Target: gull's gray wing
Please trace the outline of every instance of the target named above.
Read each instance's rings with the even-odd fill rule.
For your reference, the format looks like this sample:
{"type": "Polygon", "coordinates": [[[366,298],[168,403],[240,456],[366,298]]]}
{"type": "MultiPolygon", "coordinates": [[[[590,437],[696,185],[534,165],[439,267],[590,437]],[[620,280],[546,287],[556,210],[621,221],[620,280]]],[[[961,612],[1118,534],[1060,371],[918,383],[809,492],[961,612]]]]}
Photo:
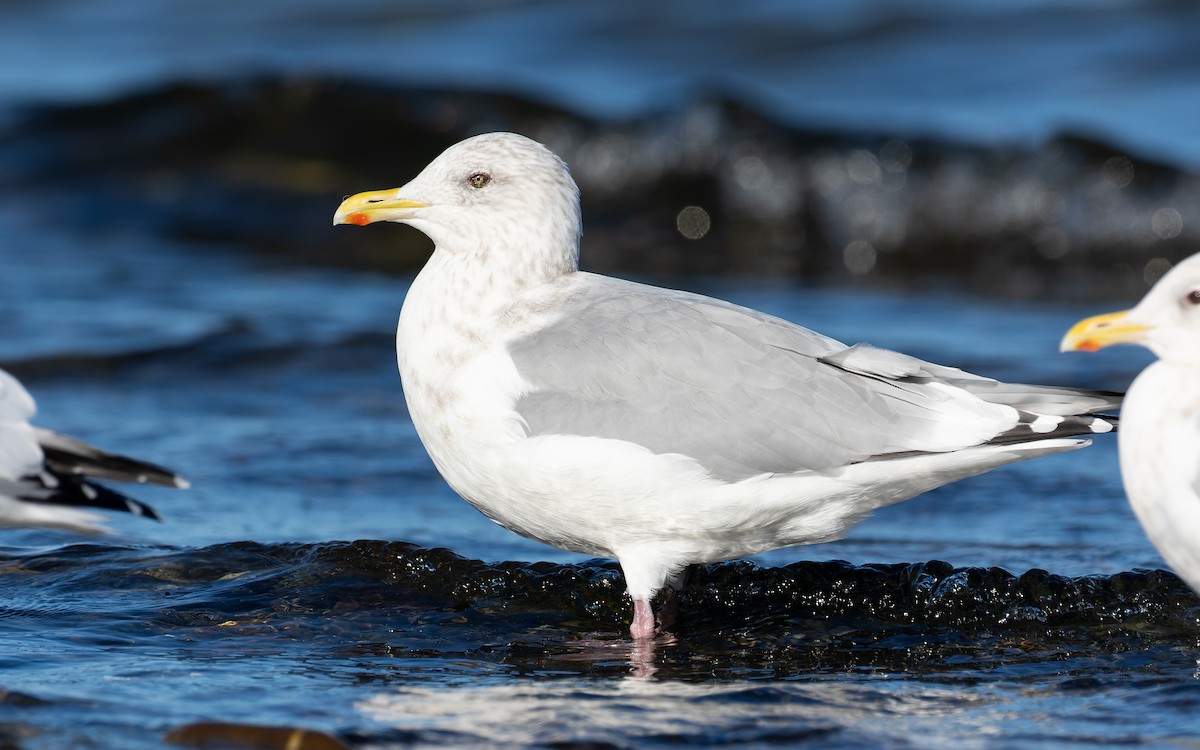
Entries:
{"type": "MultiPolygon", "coordinates": [[[[554,301],[557,321],[510,344],[509,351],[528,389],[514,405],[531,435],[564,434],[622,439],[656,452],[690,455],[714,475],[731,481],[759,474],[829,469],[886,454],[955,450],[993,440],[1024,422],[1021,399],[1004,384],[873,347],[849,346],[765,314],[706,297],[587,274],[576,274],[554,301]],[[990,390],[1007,394],[1013,405],[973,393],[990,390]]],[[[1047,402],[1060,397],[1032,386],[1011,386],[1047,402]]],[[[1048,437],[1023,431],[1024,438],[1048,437]]]]}
{"type": "Polygon", "coordinates": [[[930,363],[901,353],[877,348],[864,344],[857,344],[834,354],[821,357],[823,361],[851,372],[895,380],[920,378],[930,382],[936,381],[962,389],[988,402],[1006,405],[1043,415],[1064,416],[1085,414],[1120,409],[1124,394],[1106,391],[1002,382],[963,371],[959,369],[930,363]]]}

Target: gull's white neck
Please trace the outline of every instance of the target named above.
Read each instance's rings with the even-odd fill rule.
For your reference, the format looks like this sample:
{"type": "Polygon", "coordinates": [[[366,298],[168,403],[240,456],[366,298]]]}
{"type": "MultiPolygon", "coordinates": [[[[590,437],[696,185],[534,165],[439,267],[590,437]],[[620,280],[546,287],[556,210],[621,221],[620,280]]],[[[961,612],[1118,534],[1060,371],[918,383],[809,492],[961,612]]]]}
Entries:
{"type": "Polygon", "coordinates": [[[469,252],[436,250],[412,284],[403,304],[398,329],[398,349],[402,374],[406,367],[407,351],[427,347],[446,349],[462,345],[478,352],[484,341],[495,334],[497,326],[513,306],[532,292],[575,272],[577,252],[546,253],[500,249],[494,241],[492,249],[469,252]]]}
{"type": "Polygon", "coordinates": [[[1123,406],[1119,438],[1121,469],[1131,506],[1149,537],[1169,565],[1195,590],[1200,591],[1200,435],[1200,378],[1196,378],[1190,368],[1159,360],[1140,374],[1130,388],[1123,406]]]}

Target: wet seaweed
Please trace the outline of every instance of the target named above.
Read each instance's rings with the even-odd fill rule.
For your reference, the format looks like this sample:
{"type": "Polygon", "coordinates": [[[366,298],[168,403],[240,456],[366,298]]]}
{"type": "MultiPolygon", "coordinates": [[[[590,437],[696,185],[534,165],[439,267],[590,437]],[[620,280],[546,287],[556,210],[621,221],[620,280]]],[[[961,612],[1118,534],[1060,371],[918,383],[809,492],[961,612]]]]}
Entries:
{"type": "MultiPolygon", "coordinates": [[[[305,641],[312,647],[379,658],[441,658],[454,653],[544,673],[585,662],[600,673],[629,668],[625,628],[629,611],[618,566],[604,559],[571,564],[509,562],[489,563],[402,542],[360,541],[317,544],[266,545],[247,542],[190,550],[174,550],[75,545],[57,551],[0,556],[0,588],[10,590],[2,616],[12,623],[46,614],[20,608],[18,588],[27,587],[30,576],[75,601],[92,591],[101,605],[74,614],[143,640],[165,632],[200,643],[223,638],[254,639],[262,649],[305,641]],[[116,623],[106,605],[115,598],[121,609],[116,623]]],[[[736,561],[697,567],[681,597],[682,621],[659,655],[661,667],[681,676],[767,674],[774,677],[854,670],[974,673],[998,663],[1045,664],[1192,646],[1200,636],[1195,595],[1172,573],[1154,570],[1069,578],[1034,569],[1018,575],[999,568],[956,568],[944,562],[855,565],[843,561],[801,562],[772,569],[736,561]]]]}

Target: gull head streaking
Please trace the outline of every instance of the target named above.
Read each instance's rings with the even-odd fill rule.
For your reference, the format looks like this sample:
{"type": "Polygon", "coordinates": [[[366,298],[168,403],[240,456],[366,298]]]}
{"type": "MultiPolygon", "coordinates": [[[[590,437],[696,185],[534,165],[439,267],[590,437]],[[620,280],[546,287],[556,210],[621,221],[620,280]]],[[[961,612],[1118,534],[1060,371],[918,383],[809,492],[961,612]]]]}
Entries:
{"type": "Polygon", "coordinates": [[[669,626],[687,566],[838,538],[873,510],[1010,462],[1082,447],[1090,434],[1112,430],[1111,420],[1093,414],[1119,405],[1117,394],[1003,383],[866,345],[849,346],[788,322],[716,299],[583,272],[577,266],[581,226],[578,190],[565,164],[547,148],[518,134],[496,133],[470,138],[447,149],[406,186],[349,196],[337,210],[333,223],[407,222],[433,238],[436,248],[404,298],[396,337],[399,368],[412,421],[433,462],[450,486],[493,521],[517,533],[559,548],[619,559],[634,606],[631,633],[639,639],[657,632],[652,598],[663,592],[657,626],[669,626]]]}
{"type": "Polygon", "coordinates": [[[90,507],[124,511],[158,520],[158,515],[147,505],[97,483],[95,479],[145,483],[184,488],[189,485],[183,478],[160,466],[101,450],[79,440],[31,425],[36,409],[34,400],[18,380],[0,369],[0,528],[24,527],[61,529],[88,534],[103,533],[103,517],[79,507],[90,507]]]}
{"type": "Polygon", "coordinates": [[[1063,337],[1062,350],[1094,351],[1114,344],[1138,344],[1148,348],[1159,358],[1134,379],[1121,414],[1122,423],[1119,444],[1120,465],[1126,493],[1137,518],[1164,559],[1195,591],[1200,592],[1200,256],[1193,256],[1169,270],[1132,310],[1092,317],[1079,322],[1063,337]]]}

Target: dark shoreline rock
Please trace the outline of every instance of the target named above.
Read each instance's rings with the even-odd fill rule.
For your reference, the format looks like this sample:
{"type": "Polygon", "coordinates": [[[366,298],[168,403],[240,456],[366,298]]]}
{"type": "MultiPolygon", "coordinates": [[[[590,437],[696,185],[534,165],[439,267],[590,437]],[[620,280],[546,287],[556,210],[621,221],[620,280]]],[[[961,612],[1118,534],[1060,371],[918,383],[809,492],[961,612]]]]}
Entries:
{"type": "Polygon", "coordinates": [[[714,97],[636,121],[602,121],[504,94],[395,87],[360,81],[309,78],[252,80],[217,84],[177,84],[98,104],[30,109],[0,136],[0,199],[28,221],[65,224],[83,233],[116,229],[151,233],[169,240],[211,242],[297,261],[405,272],[419,268],[431,247],[417,231],[332,229],[329,218],[343,194],[403,184],[445,147],[473,133],[495,130],[519,131],[549,144],[570,163],[584,194],[584,266],[596,271],[656,276],[733,275],[794,279],[798,282],[914,287],[946,281],[983,294],[1024,298],[1137,298],[1168,266],[1200,248],[1200,176],[1126,153],[1087,136],[1064,134],[1031,149],[891,137],[882,123],[878,134],[824,132],[787,125],[727,98],[714,97]]]}

